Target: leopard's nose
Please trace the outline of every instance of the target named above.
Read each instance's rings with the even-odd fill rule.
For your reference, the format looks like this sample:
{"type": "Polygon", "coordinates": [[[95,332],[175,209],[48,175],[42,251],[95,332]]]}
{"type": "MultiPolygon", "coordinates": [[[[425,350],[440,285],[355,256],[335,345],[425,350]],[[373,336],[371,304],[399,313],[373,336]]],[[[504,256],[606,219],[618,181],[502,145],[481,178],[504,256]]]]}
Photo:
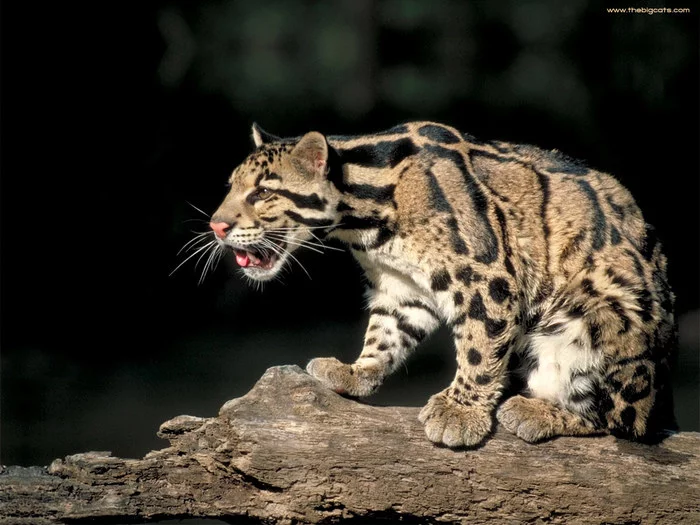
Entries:
{"type": "Polygon", "coordinates": [[[222,239],[226,237],[227,232],[231,229],[231,225],[226,222],[210,222],[209,224],[211,229],[212,229],[217,237],[222,239]]]}

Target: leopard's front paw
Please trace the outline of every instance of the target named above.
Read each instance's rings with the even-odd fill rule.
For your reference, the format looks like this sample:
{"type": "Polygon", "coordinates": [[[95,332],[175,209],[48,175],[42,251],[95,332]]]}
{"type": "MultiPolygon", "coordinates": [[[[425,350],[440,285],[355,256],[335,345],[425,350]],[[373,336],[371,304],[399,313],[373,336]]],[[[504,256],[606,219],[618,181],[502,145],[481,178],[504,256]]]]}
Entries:
{"type": "Polygon", "coordinates": [[[493,425],[490,407],[466,406],[449,397],[442,392],[431,397],[427,404],[421,411],[418,419],[424,424],[427,437],[433,442],[446,445],[450,447],[475,446],[482,442],[490,433],[493,425]]]}
{"type": "Polygon", "coordinates": [[[358,397],[368,396],[375,391],[381,384],[383,377],[380,370],[366,367],[362,368],[355,364],[351,365],[345,364],[334,358],[314,358],[307,364],[306,371],[321,382],[327,387],[338,393],[358,397]]]}

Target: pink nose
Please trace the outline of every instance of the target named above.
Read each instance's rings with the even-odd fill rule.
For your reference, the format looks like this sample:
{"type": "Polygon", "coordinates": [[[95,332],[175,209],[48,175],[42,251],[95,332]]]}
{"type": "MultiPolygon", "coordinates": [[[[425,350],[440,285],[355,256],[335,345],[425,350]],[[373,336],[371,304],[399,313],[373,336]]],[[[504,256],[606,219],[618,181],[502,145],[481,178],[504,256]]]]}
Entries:
{"type": "Polygon", "coordinates": [[[223,239],[226,235],[228,230],[231,228],[230,224],[223,222],[210,222],[209,224],[211,229],[213,230],[216,236],[223,239]]]}

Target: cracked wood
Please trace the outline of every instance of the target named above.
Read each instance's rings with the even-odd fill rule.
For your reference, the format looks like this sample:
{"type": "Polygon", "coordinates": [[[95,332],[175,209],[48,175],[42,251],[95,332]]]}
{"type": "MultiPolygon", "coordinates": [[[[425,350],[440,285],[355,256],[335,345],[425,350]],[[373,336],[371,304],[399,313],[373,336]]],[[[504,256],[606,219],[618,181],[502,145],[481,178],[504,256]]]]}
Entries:
{"type": "Polygon", "coordinates": [[[180,416],[163,424],[158,434],[169,441],[169,446],[138,459],[115,458],[104,452],[89,452],[55,460],[49,468],[3,467],[0,476],[0,523],[42,524],[96,520],[145,520],[172,517],[250,518],[275,523],[326,523],[345,519],[413,521],[423,523],[667,523],[700,522],[700,461],[697,456],[700,434],[680,433],[654,447],[608,438],[562,438],[532,446],[499,430],[481,449],[456,451],[431,445],[425,437],[414,407],[375,407],[347,399],[327,390],[296,366],[270,368],[247,395],[227,402],[215,418],[180,416]]]}

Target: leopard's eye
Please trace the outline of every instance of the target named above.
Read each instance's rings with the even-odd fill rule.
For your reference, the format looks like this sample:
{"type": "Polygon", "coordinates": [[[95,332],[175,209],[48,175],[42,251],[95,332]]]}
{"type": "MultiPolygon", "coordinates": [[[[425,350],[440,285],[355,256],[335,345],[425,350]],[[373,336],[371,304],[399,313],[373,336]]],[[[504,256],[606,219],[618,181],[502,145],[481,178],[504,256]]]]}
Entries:
{"type": "Polygon", "coordinates": [[[272,191],[267,188],[261,187],[252,192],[248,195],[247,200],[251,205],[259,201],[267,199],[272,196],[272,191]]]}

